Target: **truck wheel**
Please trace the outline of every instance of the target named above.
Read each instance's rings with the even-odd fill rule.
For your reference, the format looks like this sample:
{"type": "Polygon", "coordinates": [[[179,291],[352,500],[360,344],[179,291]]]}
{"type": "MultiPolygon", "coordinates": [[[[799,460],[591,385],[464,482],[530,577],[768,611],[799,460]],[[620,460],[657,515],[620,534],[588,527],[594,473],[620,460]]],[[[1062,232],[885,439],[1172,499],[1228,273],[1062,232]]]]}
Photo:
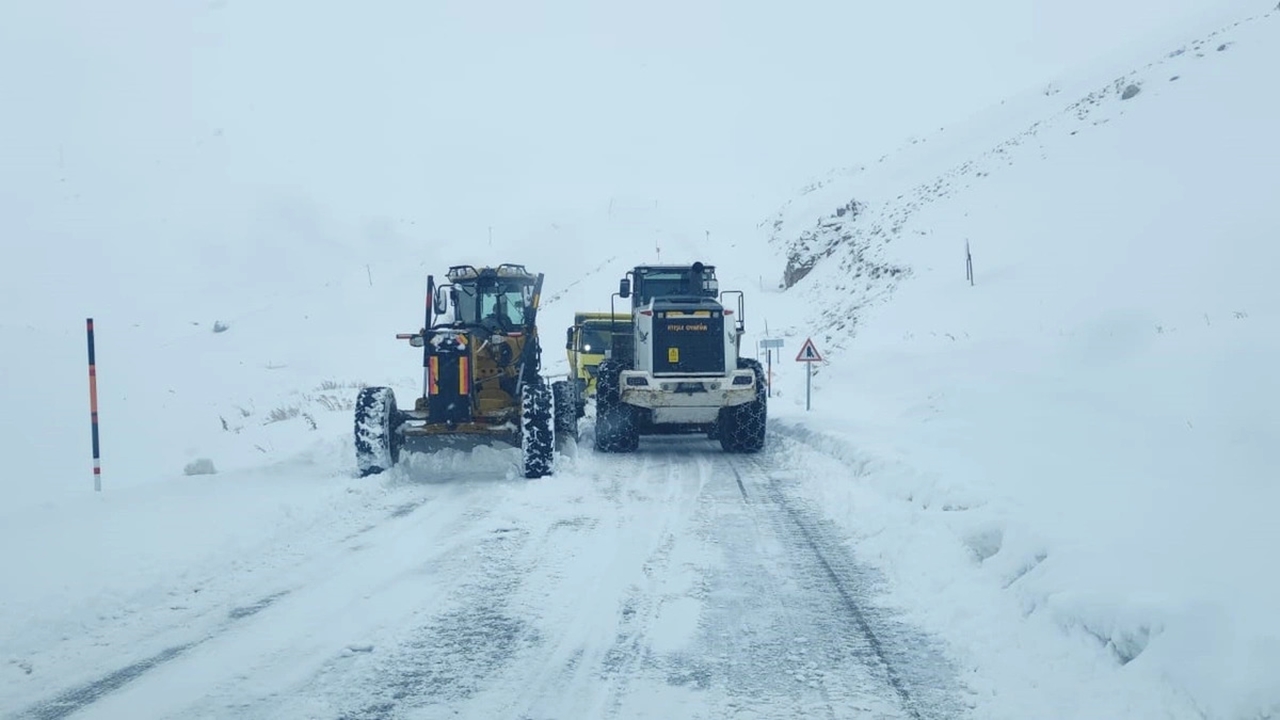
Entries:
{"type": "Polygon", "coordinates": [[[600,364],[597,378],[595,440],[595,449],[600,452],[610,453],[619,452],[632,452],[638,449],[639,435],[634,408],[622,402],[620,396],[621,392],[619,380],[622,367],[614,362],[607,360],[600,364]]]}
{"type": "Polygon", "coordinates": [[[767,395],[762,365],[754,359],[739,359],[738,363],[739,369],[749,369],[754,372],[756,383],[755,399],[747,404],[723,409],[719,414],[718,429],[719,438],[723,449],[728,452],[741,453],[756,453],[764,448],[767,425],[767,395]]]}
{"type": "Polygon", "coordinates": [[[597,398],[595,447],[598,452],[615,453],[633,452],[638,449],[639,435],[633,407],[620,403],[603,403],[597,398]]]}
{"type": "Polygon", "coordinates": [[[555,431],[556,443],[559,448],[564,449],[571,438],[575,442],[579,439],[578,428],[578,402],[575,385],[568,381],[558,381],[552,384],[552,393],[554,405],[555,431]]]}
{"type": "Polygon", "coordinates": [[[378,474],[392,468],[398,463],[403,439],[398,430],[402,420],[392,389],[385,387],[367,387],[360,390],[356,402],[354,431],[357,465],[361,477],[378,474]]]}
{"type": "Polygon", "coordinates": [[[551,393],[541,378],[527,384],[521,397],[521,441],[524,477],[529,478],[538,478],[551,474],[553,458],[553,415],[554,411],[551,393]]]}

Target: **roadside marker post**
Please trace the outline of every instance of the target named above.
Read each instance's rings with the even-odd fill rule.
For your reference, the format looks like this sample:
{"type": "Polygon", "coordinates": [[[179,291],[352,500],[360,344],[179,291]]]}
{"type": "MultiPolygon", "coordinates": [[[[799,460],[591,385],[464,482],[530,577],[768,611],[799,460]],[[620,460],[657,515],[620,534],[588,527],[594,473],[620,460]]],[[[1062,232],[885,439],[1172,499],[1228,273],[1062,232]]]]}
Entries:
{"type": "Polygon", "coordinates": [[[94,327],[92,318],[87,318],[86,322],[89,374],[89,384],[91,423],[91,437],[92,445],[94,492],[101,492],[101,478],[97,391],[95,351],[94,342],[94,327]]]}
{"type": "Polygon", "coordinates": [[[811,410],[811,388],[812,368],[814,363],[823,361],[823,359],[810,337],[804,343],[796,358],[797,362],[805,363],[806,367],[806,411],[811,410]]]}

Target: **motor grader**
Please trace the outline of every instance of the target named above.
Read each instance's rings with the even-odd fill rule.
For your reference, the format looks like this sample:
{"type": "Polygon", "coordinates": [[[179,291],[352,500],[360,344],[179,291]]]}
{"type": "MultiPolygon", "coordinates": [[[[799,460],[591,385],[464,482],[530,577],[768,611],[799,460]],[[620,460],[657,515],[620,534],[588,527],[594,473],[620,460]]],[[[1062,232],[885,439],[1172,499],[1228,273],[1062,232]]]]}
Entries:
{"type": "Polygon", "coordinates": [[[434,276],[428,276],[426,320],[421,330],[396,336],[423,350],[423,390],[411,409],[400,409],[391,387],[366,387],[359,391],[355,411],[355,446],[360,476],[378,474],[397,465],[403,452],[430,452],[445,448],[469,449],[481,445],[510,445],[521,449],[523,476],[534,479],[552,473],[557,411],[573,413],[573,407],[556,409],[546,380],[541,374],[541,350],[536,324],[543,279],[517,264],[502,264],[495,267],[455,266],[448,268],[447,281],[437,287],[434,276]]]}

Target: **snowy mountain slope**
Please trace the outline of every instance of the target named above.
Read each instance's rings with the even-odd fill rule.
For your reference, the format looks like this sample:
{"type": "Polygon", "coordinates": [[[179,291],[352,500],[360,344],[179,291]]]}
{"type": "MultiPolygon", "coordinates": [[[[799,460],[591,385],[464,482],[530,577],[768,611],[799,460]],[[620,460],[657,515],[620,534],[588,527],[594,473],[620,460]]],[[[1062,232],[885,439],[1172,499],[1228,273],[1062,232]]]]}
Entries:
{"type": "MultiPolygon", "coordinates": [[[[975,674],[1009,678],[1008,647],[1035,642],[1046,663],[1061,663],[1052,635],[1095,647],[1096,665],[1086,669],[1099,696],[1079,699],[1077,673],[1056,688],[1037,672],[1025,680],[1036,696],[1054,698],[1062,716],[1096,716],[1100,700],[1116,700],[1112,712],[1133,717],[1169,713],[1180,697],[1209,718],[1269,717],[1280,708],[1273,667],[1280,661],[1280,627],[1274,618],[1280,587],[1266,569],[1277,535],[1270,449],[1280,435],[1272,410],[1277,396],[1277,296],[1270,274],[1277,261],[1270,178],[1280,153],[1270,121],[1278,109],[1270,87],[1280,12],[1263,9],[1211,26],[1129,68],[1055,84],[1047,95],[1029,96],[858,171],[838,173],[765,224],[777,258],[813,266],[783,298],[807,321],[787,331],[794,346],[809,331],[829,355],[816,380],[817,406],[811,415],[780,426],[860,470],[852,487],[813,480],[809,491],[834,507],[863,506],[846,518],[860,548],[877,553],[922,625],[971,648],[975,674]],[[1130,705],[1133,689],[1153,682],[1167,687],[1165,709],[1130,705]],[[973,249],[976,285],[965,281],[965,240],[973,249]]],[[[983,705],[995,716],[1026,700],[1009,681],[983,705]]],[[[803,402],[803,374],[788,365],[780,369],[788,403],[803,402]]]]}
{"type": "MultiPolygon", "coordinates": [[[[912,270],[882,249],[904,234],[929,232],[916,217],[938,203],[959,204],[957,196],[973,187],[977,192],[995,184],[990,175],[1008,177],[1007,168],[1035,157],[1045,161],[1056,147],[1062,155],[1081,143],[1061,144],[1065,136],[1089,138],[1089,132],[1123,115],[1130,104],[1110,102],[1131,92],[1165,95],[1176,93],[1185,101],[1167,111],[1183,115],[1200,102],[1198,91],[1203,82],[1190,75],[1192,90],[1179,91],[1183,73],[1192,73],[1231,48],[1233,30],[1270,17],[1274,11],[1253,13],[1241,9],[1240,14],[1180,41],[1161,41],[1120,73],[1114,64],[1052,81],[968,120],[911,143],[868,164],[836,171],[806,187],[803,193],[766,222],[777,262],[787,264],[781,281],[788,286],[795,284],[822,258],[836,254],[842,271],[867,280],[872,287],[891,289],[902,273],[912,270]]],[[[1150,169],[1151,175],[1168,175],[1178,170],[1173,159],[1188,151],[1200,151],[1200,140],[1225,120],[1198,106],[1184,124],[1168,119],[1164,146],[1130,152],[1132,159],[1118,158],[1128,163],[1163,163],[1150,169]]],[[[1070,215],[1110,219],[1116,211],[1104,205],[1070,215]]],[[[839,293],[860,302],[881,296],[869,287],[839,293]]],[[[1201,151],[1207,169],[1241,154],[1239,148],[1229,148],[1224,161],[1209,157],[1214,150],[1201,151]]],[[[1257,124],[1239,127],[1225,125],[1220,133],[1253,137],[1257,124]]],[[[856,306],[833,306],[826,322],[835,325],[856,306]]],[[[980,197],[984,208],[995,207],[988,198],[1004,191],[1003,185],[980,197]]],[[[1252,75],[1231,80],[1243,88],[1251,87],[1252,75]]],[[[1000,213],[1016,212],[1017,204],[1003,200],[1000,213]]],[[[1164,200],[1163,186],[1151,192],[1156,202],[1164,200]]],[[[834,333],[827,342],[841,342],[834,333]]],[[[963,235],[959,248],[963,264],[963,235]]],[[[1142,217],[1142,209],[1129,214],[1142,217]]]]}

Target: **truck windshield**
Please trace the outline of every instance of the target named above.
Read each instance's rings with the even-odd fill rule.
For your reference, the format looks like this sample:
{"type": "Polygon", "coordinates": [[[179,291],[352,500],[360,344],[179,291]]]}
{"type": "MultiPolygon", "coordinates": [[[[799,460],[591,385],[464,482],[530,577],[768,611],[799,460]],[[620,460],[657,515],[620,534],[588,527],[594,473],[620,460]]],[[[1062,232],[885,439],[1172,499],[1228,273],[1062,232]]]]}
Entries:
{"type": "Polygon", "coordinates": [[[713,271],[705,270],[697,277],[691,269],[673,269],[652,269],[638,276],[637,298],[640,304],[646,304],[655,297],[679,296],[715,297],[718,295],[713,271]]]}
{"type": "MultiPolygon", "coordinates": [[[[610,334],[608,325],[601,326],[595,325],[585,325],[582,330],[579,339],[579,348],[581,352],[590,353],[604,353],[609,342],[610,334]]],[[[618,327],[619,331],[623,331],[623,327],[620,323],[618,327]]]]}

